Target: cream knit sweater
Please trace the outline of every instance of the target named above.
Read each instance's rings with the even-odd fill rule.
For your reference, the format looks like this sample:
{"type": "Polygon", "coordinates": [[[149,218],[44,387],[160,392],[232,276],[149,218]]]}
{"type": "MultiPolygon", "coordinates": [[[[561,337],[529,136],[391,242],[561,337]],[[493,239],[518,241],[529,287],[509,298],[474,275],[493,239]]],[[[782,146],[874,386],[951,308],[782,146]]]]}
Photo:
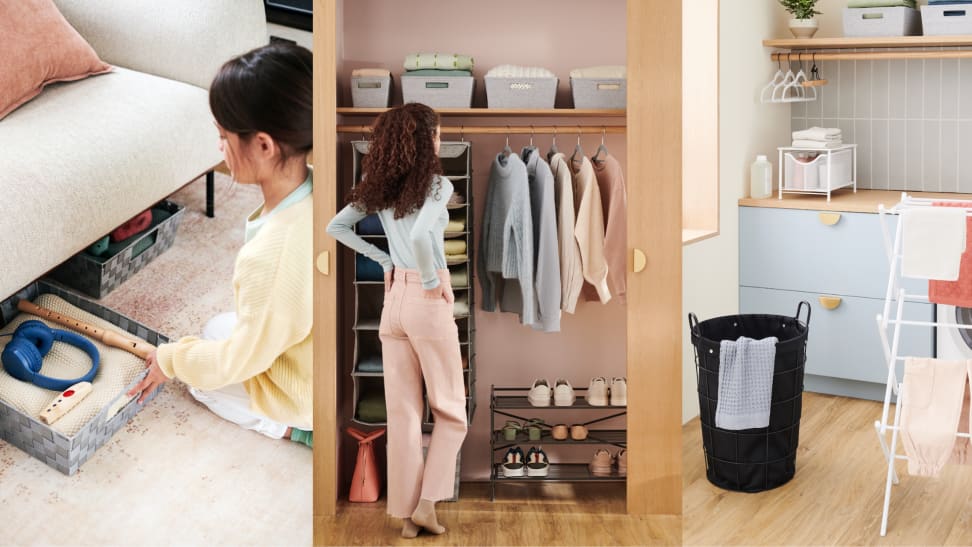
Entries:
{"type": "Polygon", "coordinates": [[[584,281],[580,252],[574,233],[575,223],[575,208],[573,184],[570,170],[564,153],[556,153],[550,157],[550,165],[554,180],[554,185],[558,232],[561,284],[561,310],[574,314],[576,306],[584,281]]]}
{"type": "Polygon", "coordinates": [[[299,202],[273,215],[253,238],[242,247],[236,260],[233,281],[235,305],[238,320],[229,339],[216,341],[190,336],[173,343],[160,345],[157,354],[159,365],[166,376],[178,378],[193,387],[203,390],[214,390],[230,384],[242,382],[251,400],[252,408],[272,419],[287,424],[312,424],[312,380],[313,374],[311,329],[313,322],[312,268],[313,200],[308,196],[299,202]]]}
{"type": "Polygon", "coordinates": [[[584,279],[594,286],[602,303],[610,302],[611,296],[607,281],[608,267],[604,251],[605,229],[601,196],[591,161],[585,156],[578,160],[570,159],[573,169],[575,191],[576,195],[580,196],[574,232],[580,251],[584,279]]]}

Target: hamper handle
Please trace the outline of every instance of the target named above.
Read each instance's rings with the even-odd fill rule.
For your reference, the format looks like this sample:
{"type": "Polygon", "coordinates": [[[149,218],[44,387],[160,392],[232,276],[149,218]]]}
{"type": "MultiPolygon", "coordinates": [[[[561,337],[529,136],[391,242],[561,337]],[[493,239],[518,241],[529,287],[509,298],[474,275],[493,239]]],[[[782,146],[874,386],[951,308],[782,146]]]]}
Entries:
{"type": "Polygon", "coordinates": [[[806,306],[807,311],[805,324],[808,328],[809,326],[811,311],[811,307],[808,301],[801,301],[798,305],[797,311],[794,317],[795,320],[799,321],[800,312],[803,307],[806,306]]]}
{"type": "Polygon", "coordinates": [[[689,323],[690,327],[690,331],[693,332],[697,331],[699,322],[697,317],[692,311],[688,315],[689,323]]]}

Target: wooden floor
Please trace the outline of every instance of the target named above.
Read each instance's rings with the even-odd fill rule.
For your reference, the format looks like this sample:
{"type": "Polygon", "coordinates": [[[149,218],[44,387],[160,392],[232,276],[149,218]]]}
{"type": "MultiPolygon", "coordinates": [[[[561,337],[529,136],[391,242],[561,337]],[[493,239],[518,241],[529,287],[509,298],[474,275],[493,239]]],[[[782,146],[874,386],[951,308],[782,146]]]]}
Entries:
{"type": "Polygon", "coordinates": [[[315,522],[315,545],[410,545],[490,546],[499,545],[536,546],[549,545],[677,545],[681,538],[681,518],[673,516],[631,517],[625,514],[625,490],[617,484],[567,484],[563,483],[535,484],[507,484],[497,487],[497,502],[489,502],[489,483],[462,483],[459,502],[437,504],[439,522],[448,528],[446,534],[439,536],[423,534],[415,539],[400,538],[401,520],[386,516],[384,499],[374,504],[353,504],[343,501],[339,502],[337,517],[315,522]]]}
{"type": "Polygon", "coordinates": [[[683,427],[683,540],[688,545],[972,545],[972,466],[948,465],[939,479],[908,476],[905,461],[897,464],[900,484],[892,487],[888,534],[883,539],[879,534],[887,467],[872,423],[880,419],[881,403],[807,393],[804,400],[795,478],[787,484],[774,490],[756,494],[729,492],[713,486],[706,480],[699,420],[695,419],[683,427]]]}

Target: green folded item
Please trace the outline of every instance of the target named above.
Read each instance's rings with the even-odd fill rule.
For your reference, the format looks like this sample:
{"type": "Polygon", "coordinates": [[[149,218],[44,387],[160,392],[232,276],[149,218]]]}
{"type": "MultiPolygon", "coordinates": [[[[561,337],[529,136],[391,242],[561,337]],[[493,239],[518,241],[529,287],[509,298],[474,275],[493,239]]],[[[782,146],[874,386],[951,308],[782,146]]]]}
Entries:
{"type": "Polygon", "coordinates": [[[913,9],[916,8],[916,4],[915,0],[848,0],[847,8],[867,8],[890,7],[908,7],[913,9]]]}
{"type": "Polygon", "coordinates": [[[383,371],[382,360],[380,356],[367,356],[361,358],[358,363],[357,370],[360,372],[370,372],[374,373],[383,371]]]}
{"type": "Polygon", "coordinates": [[[474,63],[473,57],[469,55],[441,53],[434,52],[432,53],[416,53],[407,55],[403,65],[404,70],[435,69],[443,69],[450,70],[454,69],[463,70],[472,70],[474,63]]]}
{"type": "Polygon", "coordinates": [[[379,423],[386,422],[387,418],[383,389],[377,389],[366,393],[359,399],[357,409],[357,419],[363,422],[370,423],[379,423]]]}
{"type": "Polygon", "coordinates": [[[454,270],[450,270],[450,283],[453,288],[466,288],[469,286],[467,269],[463,267],[454,270]]]}
{"type": "Polygon", "coordinates": [[[467,70],[451,70],[429,69],[421,69],[419,70],[415,70],[404,72],[401,77],[421,76],[428,77],[472,77],[472,72],[467,70]]]}

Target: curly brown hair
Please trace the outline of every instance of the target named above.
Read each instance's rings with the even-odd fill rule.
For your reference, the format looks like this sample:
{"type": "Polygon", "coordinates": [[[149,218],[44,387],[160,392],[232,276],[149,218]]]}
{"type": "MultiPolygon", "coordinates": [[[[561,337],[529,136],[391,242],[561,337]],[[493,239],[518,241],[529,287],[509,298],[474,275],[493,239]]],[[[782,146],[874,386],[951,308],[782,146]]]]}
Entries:
{"type": "Polygon", "coordinates": [[[369,213],[394,207],[394,218],[401,218],[413,212],[422,206],[428,195],[435,176],[441,174],[441,165],[434,149],[434,141],[439,123],[439,115],[428,106],[418,103],[409,103],[390,109],[378,116],[374,124],[368,153],[362,159],[362,179],[350,192],[348,202],[369,213]]]}

